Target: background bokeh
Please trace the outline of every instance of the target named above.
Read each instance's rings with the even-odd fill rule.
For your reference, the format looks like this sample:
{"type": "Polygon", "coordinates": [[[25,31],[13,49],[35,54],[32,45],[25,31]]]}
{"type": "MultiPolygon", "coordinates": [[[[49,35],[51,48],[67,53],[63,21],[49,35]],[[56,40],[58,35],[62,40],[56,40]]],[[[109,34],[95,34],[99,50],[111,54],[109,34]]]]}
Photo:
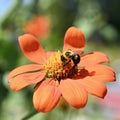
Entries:
{"type": "Polygon", "coordinates": [[[117,79],[115,83],[107,83],[108,93],[104,100],[102,100],[92,96],[89,96],[89,101],[84,109],[77,110],[71,107],[65,102],[62,103],[52,111],[48,113],[38,113],[28,120],[107,120],[105,119],[114,120],[120,120],[120,14],[119,16],[120,8],[120,0],[0,0],[0,120],[21,120],[28,114],[34,111],[32,100],[33,87],[28,87],[18,92],[13,92],[9,87],[9,85],[6,79],[7,74],[13,69],[18,66],[30,63],[25,57],[22,53],[19,47],[17,39],[21,35],[28,32],[32,34],[31,29],[36,36],[39,40],[46,50],[62,50],[63,41],[65,32],[67,28],[73,25],[81,29],[84,33],[87,41],[86,45],[85,52],[96,51],[101,51],[107,54],[111,61],[109,65],[115,70],[117,79]]]}

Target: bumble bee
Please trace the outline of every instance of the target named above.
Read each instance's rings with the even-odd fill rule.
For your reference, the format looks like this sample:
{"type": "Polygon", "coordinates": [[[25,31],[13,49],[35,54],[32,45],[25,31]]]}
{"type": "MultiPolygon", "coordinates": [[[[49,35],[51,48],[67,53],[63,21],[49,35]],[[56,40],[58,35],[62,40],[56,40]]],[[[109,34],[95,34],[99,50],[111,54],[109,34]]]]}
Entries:
{"type": "Polygon", "coordinates": [[[61,61],[63,62],[67,62],[68,60],[68,63],[71,59],[72,60],[75,66],[80,62],[80,55],[77,53],[69,49],[67,51],[63,52],[63,54],[61,56],[61,61]]]}

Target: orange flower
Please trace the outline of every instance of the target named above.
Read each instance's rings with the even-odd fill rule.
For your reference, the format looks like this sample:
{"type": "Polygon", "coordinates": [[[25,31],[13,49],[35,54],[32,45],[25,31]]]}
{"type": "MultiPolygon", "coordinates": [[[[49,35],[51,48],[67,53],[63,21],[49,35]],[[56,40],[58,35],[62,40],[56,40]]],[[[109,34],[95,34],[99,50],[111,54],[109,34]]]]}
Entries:
{"type": "Polygon", "coordinates": [[[36,36],[36,37],[45,38],[48,36],[49,30],[49,22],[47,17],[41,16],[34,16],[33,19],[24,25],[24,31],[27,33],[29,33],[36,36]]]}
{"type": "Polygon", "coordinates": [[[64,40],[63,52],[57,51],[59,52],[45,52],[44,50],[35,37],[29,34],[25,34],[25,35],[19,37],[19,43],[22,50],[22,51],[27,58],[37,64],[31,64],[22,66],[15,69],[9,73],[8,78],[7,78],[10,84],[10,88],[15,91],[17,91],[27,86],[32,84],[36,84],[35,89],[35,91],[33,95],[33,99],[34,107],[35,107],[37,111],[43,112],[47,112],[52,110],[57,104],[62,96],[70,105],[78,109],[83,107],[86,105],[88,98],[88,94],[91,94],[96,96],[102,98],[106,95],[107,90],[105,85],[104,82],[110,82],[115,81],[115,74],[113,70],[110,67],[100,64],[105,62],[109,62],[108,58],[104,53],[100,52],[93,52],[83,55],[80,56],[81,53],[83,53],[85,43],[85,39],[83,34],[82,31],[74,27],[70,27],[67,31],[65,35],[64,40]]]}

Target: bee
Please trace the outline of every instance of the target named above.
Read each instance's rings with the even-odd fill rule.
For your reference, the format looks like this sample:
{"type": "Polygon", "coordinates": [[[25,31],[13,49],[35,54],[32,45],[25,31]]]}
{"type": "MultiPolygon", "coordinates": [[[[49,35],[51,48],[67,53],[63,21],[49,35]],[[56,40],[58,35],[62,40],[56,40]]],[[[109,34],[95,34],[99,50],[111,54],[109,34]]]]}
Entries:
{"type": "Polygon", "coordinates": [[[80,55],[76,52],[73,51],[69,49],[67,51],[63,52],[63,54],[61,56],[61,61],[64,62],[68,62],[72,60],[74,64],[75,67],[80,61],[80,55]]]}

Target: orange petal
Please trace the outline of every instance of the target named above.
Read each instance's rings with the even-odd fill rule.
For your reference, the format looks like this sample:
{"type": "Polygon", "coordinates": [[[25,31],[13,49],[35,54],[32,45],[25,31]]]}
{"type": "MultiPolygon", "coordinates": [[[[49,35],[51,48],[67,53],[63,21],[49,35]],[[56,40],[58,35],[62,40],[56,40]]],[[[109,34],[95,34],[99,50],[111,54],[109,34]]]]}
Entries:
{"type": "Polygon", "coordinates": [[[98,81],[107,82],[112,82],[116,80],[115,74],[112,68],[109,67],[104,65],[96,65],[87,67],[86,68],[88,71],[90,75],[90,76],[87,77],[92,77],[90,78],[94,79],[98,81]]]}
{"type": "Polygon", "coordinates": [[[92,66],[96,64],[104,63],[105,62],[109,62],[109,59],[108,58],[104,53],[100,52],[92,52],[90,53],[89,53],[81,57],[80,66],[92,66]]]}
{"type": "Polygon", "coordinates": [[[47,52],[46,53],[47,59],[50,59],[48,58],[57,52],[49,51],[47,52]]]}
{"type": "Polygon", "coordinates": [[[70,50],[76,51],[80,53],[83,52],[85,44],[85,38],[83,32],[75,27],[71,27],[66,31],[64,39],[64,44],[63,51],[66,51],[68,49],[72,49],[70,50]]]}
{"type": "Polygon", "coordinates": [[[83,86],[82,86],[76,81],[69,79],[65,79],[67,80],[61,80],[59,88],[60,88],[63,98],[71,105],[76,108],[81,108],[85,106],[87,102],[88,98],[88,96],[87,92],[84,88],[83,86]]]}
{"type": "Polygon", "coordinates": [[[34,64],[27,64],[29,65],[25,65],[18,67],[10,72],[7,77],[7,80],[11,79],[13,77],[18,76],[16,75],[20,74],[27,72],[31,72],[33,71],[40,70],[43,66],[42,65],[34,64]]]}
{"type": "Polygon", "coordinates": [[[37,111],[42,112],[48,112],[50,111],[56,106],[60,99],[61,95],[61,93],[56,84],[56,81],[52,80],[54,79],[51,79],[47,80],[43,82],[39,85],[34,93],[33,98],[33,102],[35,107],[37,111]]]}
{"type": "Polygon", "coordinates": [[[78,80],[78,81],[81,85],[85,87],[85,88],[88,92],[89,93],[101,98],[104,98],[105,94],[106,96],[107,90],[107,89],[103,82],[92,79],[92,77],[90,78],[91,77],[87,78],[86,78],[78,80]]]}
{"type": "Polygon", "coordinates": [[[20,46],[24,54],[27,58],[33,62],[35,62],[40,64],[44,64],[44,63],[46,60],[46,55],[42,47],[39,43],[38,41],[33,35],[29,34],[25,34],[23,35],[18,38],[20,46]]]}
{"type": "Polygon", "coordinates": [[[29,85],[38,83],[39,81],[40,83],[41,79],[42,81],[45,76],[45,73],[43,72],[36,72],[32,73],[27,73],[19,75],[9,81],[10,85],[10,88],[14,91],[18,91],[23,88],[29,85]]]}

